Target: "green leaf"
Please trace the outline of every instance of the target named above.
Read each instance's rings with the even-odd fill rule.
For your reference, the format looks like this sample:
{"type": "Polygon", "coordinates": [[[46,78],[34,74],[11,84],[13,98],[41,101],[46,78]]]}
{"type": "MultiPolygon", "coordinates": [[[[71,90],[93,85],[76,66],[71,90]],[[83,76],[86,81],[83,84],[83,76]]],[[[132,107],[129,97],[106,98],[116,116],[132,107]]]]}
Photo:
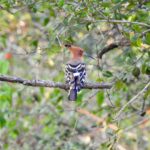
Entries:
{"type": "Polygon", "coordinates": [[[11,87],[6,84],[2,84],[4,85],[0,87],[0,109],[4,109],[8,107],[9,106],[10,106],[12,98],[12,91],[11,87]]]}
{"type": "Polygon", "coordinates": [[[55,11],[51,8],[50,7],[49,13],[51,17],[55,17],[56,15],[55,16],[55,11]]]}
{"type": "Polygon", "coordinates": [[[76,105],[77,104],[79,106],[82,104],[85,92],[86,91],[80,91],[77,95],[76,105]]]}
{"type": "Polygon", "coordinates": [[[114,3],[118,3],[122,0],[113,0],[114,3]]]}
{"type": "Polygon", "coordinates": [[[140,47],[142,43],[142,42],[141,38],[140,38],[135,35],[131,37],[131,40],[132,46],[140,47]]]}
{"type": "Polygon", "coordinates": [[[142,73],[145,74],[150,75],[150,64],[148,64],[144,63],[142,66],[142,73]]]}
{"type": "Polygon", "coordinates": [[[0,73],[3,74],[7,74],[9,69],[9,62],[5,60],[0,60],[0,73]]]}
{"type": "Polygon", "coordinates": [[[100,4],[105,8],[107,8],[111,7],[112,3],[111,5],[111,2],[104,1],[104,2],[100,4]]]}
{"type": "Polygon", "coordinates": [[[87,31],[90,31],[90,27],[91,23],[87,23],[86,26],[87,31]]]}
{"type": "Polygon", "coordinates": [[[113,76],[112,72],[108,71],[104,71],[103,74],[103,76],[108,77],[108,78],[113,76]]]}
{"type": "Polygon", "coordinates": [[[2,47],[6,47],[6,43],[7,37],[6,35],[1,35],[0,38],[0,44],[2,47]]]}
{"type": "Polygon", "coordinates": [[[115,89],[118,90],[125,89],[126,88],[126,84],[120,80],[119,80],[117,81],[116,81],[115,85],[115,89]]]}
{"type": "Polygon", "coordinates": [[[98,106],[101,106],[104,101],[104,91],[99,91],[96,96],[98,106]]]}
{"type": "Polygon", "coordinates": [[[146,43],[149,44],[150,44],[150,33],[147,33],[146,36],[146,43]]]}
{"type": "Polygon", "coordinates": [[[148,89],[145,93],[143,98],[146,99],[149,97],[150,97],[150,89],[148,89]]]}
{"type": "Polygon", "coordinates": [[[133,76],[138,77],[139,77],[140,73],[140,71],[139,67],[134,67],[134,69],[132,71],[133,76]]]}
{"type": "Polygon", "coordinates": [[[147,66],[146,70],[146,74],[149,75],[150,75],[150,66],[147,66]]]}
{"type": "Polygon", "coordinates": [[[60,7],[62,7],[64,4],[64,0],[59,0],[58,5],[60,7]]]}
{"type": "Polygon", "coordinates": [[[49,22],[49,18],[45,18],[43,24],[45,27],[49,22]]]}
{"type": "Polygon", "coordinates": [[[5,118],[4,117],[3,113],[0,113],[0,126],[1,128],[5,126],[6,122],[5,118]]]}
{"type": "Polygon", "coordinates": [[[33,40],[31,43],[32,46],[37,47],[38,45],[38,40],[33,40]]]}
{"type": "Polygon", "coordinates": [[[134,24],[133,26],[132,24],[132,28],[137,32],[141,32],[142,29],[141,28],[139,25],[134,24]]]}
{"type": "Polygon", "coordinates": [[[59,89],[54,89],[50,96],[51,101],[55,106],[58,105],[59,105],[59,103],[62,99],[63,98],[61,93],[59,89]]]}
{"type": "Polygon", "coordinates": [[[141,38],[138,38],[136,42],[137,46],[140,47],[142,43],[142,42],[141,38]]]}
{"type": "Polygon", "coordinates": [[[143,75],[146,71],[146,64],[145,63],[141,65],[143,66],[141,68],[143,75]]]}

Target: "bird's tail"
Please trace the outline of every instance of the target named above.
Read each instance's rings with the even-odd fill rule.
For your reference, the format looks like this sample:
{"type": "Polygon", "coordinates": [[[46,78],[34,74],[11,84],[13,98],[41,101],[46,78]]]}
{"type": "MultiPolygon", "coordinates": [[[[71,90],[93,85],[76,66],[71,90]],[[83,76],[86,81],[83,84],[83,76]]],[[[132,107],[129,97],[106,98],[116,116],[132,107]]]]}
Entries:
{"type": "Polygon", "coordinates": [[[75,101],[77,98],[77,94],[80,90],[80,85],[77,84],[77,78],[75,78],[75,79],[71,86],[70,87],[68,96],[68,100],[73,101],[75,101]]]}
{"type": "Polygon", "coordinates": [[[75,89],[70,89],[68,96],[68,100],[73,101],[75,101],[77,98],[77,90],[75,89]]]}

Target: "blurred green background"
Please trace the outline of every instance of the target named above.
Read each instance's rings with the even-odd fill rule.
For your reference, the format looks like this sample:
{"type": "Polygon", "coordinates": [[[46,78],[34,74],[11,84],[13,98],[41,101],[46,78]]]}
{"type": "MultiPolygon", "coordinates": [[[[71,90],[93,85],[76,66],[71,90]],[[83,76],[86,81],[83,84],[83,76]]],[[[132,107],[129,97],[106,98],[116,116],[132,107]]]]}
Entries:
{"type": "Polygon", "coordinates": [[[63,90],[49,88],[24,86],[19,84],[0,82],[0,149],[17,150],[97,150],[113,149],[120,150],[150,150],[150,88],[148,88],[131,104],[124,109],[121,115],[114,121],[116,115],[122,107],[144,88],[149,81],[150,73],[150,2],[146,0],[68,0],[0,0],[0,74],[21,77],[27,79],[37,79],[48,80],[58,82],[64,82],[64,70],[65,64],[69,59],[70,55],[68,51],[60,46],[62,43],[71,43],[81,47],[90,55],[95,58],[94,60],[87,57],[83,58],[87,65],[87,81],[98,82],[115,82],[112,89],[108,90],[87,90],[85,89],[81,91],[76,102],[69,102],[67,99],[67,92],[63,90]],[[98,59],[98,54],[106,47],[113,43],[118,43],[116,48],[103,55],[102,59],[98,59]],[[145,99],[145,115],[141,117],[142,106],[145,99]]]}

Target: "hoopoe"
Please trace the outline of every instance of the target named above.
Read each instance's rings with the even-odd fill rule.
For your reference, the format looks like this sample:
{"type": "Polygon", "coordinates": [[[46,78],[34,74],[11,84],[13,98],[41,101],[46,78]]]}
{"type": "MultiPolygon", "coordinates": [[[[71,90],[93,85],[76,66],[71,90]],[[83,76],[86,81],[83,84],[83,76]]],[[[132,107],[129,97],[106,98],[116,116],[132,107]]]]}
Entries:
{"type": "Polygon", "coordinates": [[[75,101],[77,98],[77,94],[83,86],[85,82],[86,70],[86,66],[84,62],[83,61],[83,54],[84,52],[82,48],[75,46],[67,44],[64,46],[71,52],[72,56],[72,57],[68,63],[67,62],[65,71],[66,77],[66,83],[69,84],[69,88],[68,99],[71,101],[75,101]]]}

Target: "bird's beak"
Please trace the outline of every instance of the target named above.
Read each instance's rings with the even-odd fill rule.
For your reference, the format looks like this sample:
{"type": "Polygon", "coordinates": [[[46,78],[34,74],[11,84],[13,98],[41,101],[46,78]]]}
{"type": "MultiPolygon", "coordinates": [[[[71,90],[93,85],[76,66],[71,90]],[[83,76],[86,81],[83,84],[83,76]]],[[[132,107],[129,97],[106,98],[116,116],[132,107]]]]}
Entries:
{"type": "Polygon", "coordinates": [[[66,48],[70,48],[71,46],[71,44],[66,44],[64,45],[66,48]]]}
{"type": "Polygon", "coordinates": [[[95,60],[95,58],[91,56],[92,55],[85,53],[87,52],[84,52],[84,56],[88,57],[95,60]]]}

